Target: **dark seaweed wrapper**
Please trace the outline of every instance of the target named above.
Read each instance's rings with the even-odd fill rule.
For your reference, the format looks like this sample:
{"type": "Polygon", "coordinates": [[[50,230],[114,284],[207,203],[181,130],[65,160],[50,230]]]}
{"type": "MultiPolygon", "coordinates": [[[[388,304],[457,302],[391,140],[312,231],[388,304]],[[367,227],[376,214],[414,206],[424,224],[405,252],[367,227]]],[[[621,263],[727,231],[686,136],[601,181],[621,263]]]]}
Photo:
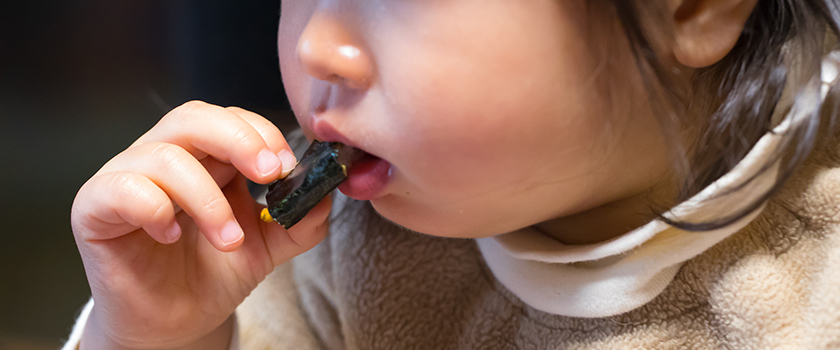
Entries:
{"type": "Polygon", "coordinates": [[[266,199],[269,213],[273,219],[287,229],[298,223],[301,219],[325,197],[345,180],[352,161],[354,150],[350,147],[338,142],[322,142],[314,141],[307,150],[293,171],[285,178],[269,184],[266,199]]]}

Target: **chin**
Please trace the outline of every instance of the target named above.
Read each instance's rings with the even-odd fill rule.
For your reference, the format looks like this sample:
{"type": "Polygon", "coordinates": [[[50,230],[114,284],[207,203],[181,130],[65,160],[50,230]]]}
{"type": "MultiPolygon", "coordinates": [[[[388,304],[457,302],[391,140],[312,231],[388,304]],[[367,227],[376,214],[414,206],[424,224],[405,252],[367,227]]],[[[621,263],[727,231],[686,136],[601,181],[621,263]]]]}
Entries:
{"type": "Polygon", "coordinates": [[[372,206],[381,216],[395,224],[418,233],[447,238],[477,238],[491,236],[495,233],[485,232],[475,228],[483,226],[459,215],[452,215],[452,213],[443,213],[430,210],[423,206],[408,202],[400,198],[391,195],[371,200],[372,206]]]}

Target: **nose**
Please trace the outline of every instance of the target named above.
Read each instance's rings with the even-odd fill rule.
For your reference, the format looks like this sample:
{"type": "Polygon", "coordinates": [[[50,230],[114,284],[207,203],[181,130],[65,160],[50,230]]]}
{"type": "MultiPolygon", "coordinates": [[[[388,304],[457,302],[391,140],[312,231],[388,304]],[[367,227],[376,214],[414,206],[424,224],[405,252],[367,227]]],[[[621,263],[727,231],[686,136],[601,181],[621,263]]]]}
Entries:
{"type": "Polygon", "coordinates": [[[317,79],[347,86],[354,89],[365,89],[371,84],[373,77],[373,64],[370,53],[342,21],[333,14],[316,11],[311,18],[300,37],[296,49],[298,59],[307,74],[317,79]]]}

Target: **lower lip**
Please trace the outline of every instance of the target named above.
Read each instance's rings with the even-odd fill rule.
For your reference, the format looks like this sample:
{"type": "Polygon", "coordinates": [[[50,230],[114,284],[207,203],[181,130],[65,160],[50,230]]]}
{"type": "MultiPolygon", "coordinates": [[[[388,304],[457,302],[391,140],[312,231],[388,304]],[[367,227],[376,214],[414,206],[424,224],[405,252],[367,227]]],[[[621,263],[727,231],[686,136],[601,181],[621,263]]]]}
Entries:
{"type": "Polygon", "coordinates": [[[383,159],[379,158],[365,159],[353,166],[348,173],[348,179],[337,188],[345,195],[358,200],[371,200],[380,197],[390,180],[391,164],[383,159]]]}

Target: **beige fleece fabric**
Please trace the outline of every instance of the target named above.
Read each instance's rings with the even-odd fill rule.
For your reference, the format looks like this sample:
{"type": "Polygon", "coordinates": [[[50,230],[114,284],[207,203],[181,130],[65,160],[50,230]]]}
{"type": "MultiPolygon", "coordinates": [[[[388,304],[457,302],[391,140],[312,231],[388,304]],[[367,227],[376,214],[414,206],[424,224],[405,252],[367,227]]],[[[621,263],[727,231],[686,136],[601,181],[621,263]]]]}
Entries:
{"type": "MultiPolygon", "coordinates": [[[[444,239],[414,233],[378,223],[369,231],[351,229],[359,225],[345,218],[318,247],[279,268],[237,309],[242,349],[652,349],[840,349],[840,149],[837,135],[831,135],[831,141],[814,151],[803,166],[768,204],[762,214],[746,227],[684,264],[664,291],[647,304],[623,314],[604,318],[576,318],[553,315],[530,308],[493,278],[473,240],[444,239]]],[[[355,217],[348,208],[347,218],[355,217]]]]}

